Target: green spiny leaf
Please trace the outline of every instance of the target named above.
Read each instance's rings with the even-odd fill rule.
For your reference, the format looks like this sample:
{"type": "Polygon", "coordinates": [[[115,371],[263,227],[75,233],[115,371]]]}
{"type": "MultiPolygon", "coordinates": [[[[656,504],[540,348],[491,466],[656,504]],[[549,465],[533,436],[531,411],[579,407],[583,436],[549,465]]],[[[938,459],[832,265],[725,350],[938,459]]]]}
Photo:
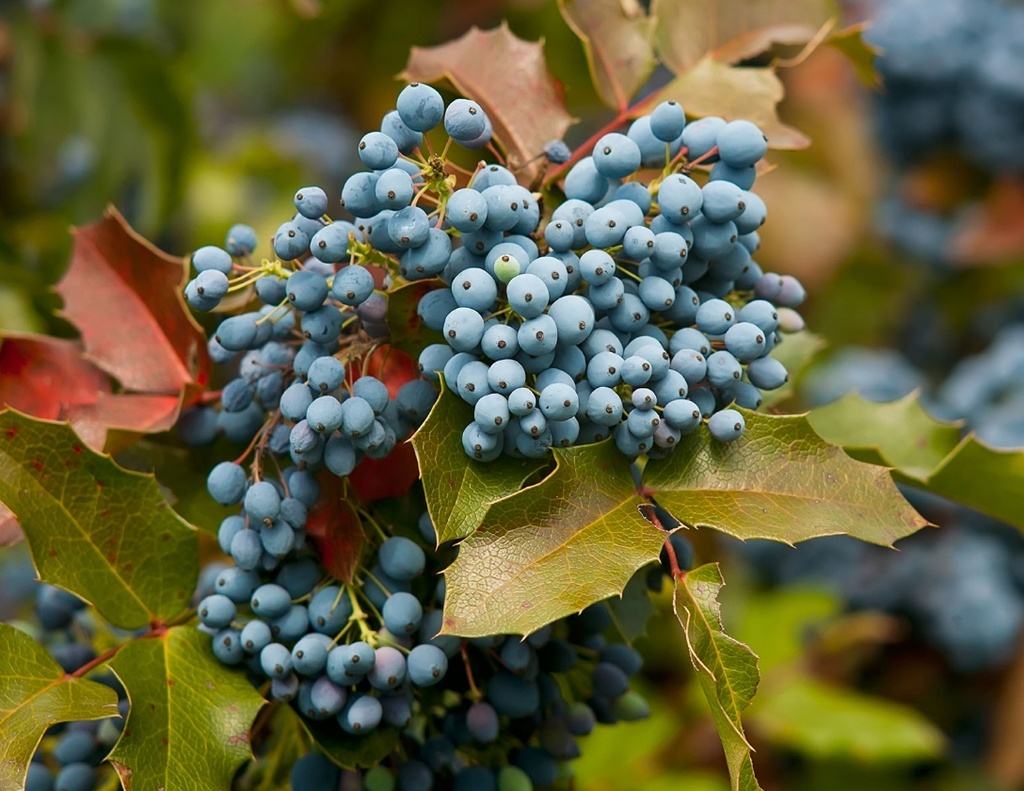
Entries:
{"type": "Polygon", "coordinates": [[[67,676],[43,647],[27,634],[9,625],[0,623],[0,735],[0,791],[13,791],[24,788],[26,775],[31,758],[46,729],[55,723],[79,720],[95,720],[118,715],[116,693],[109,687],[87,680],[67,676]]]}
{"type": "Polygon", "coordinates": [[[881,463],[893,467],[912,477],[927,478],[960,442],[960,432],[956,426],[939,422],[923,409],[916,393],[894,402],[881,403],[869,401],[854,392],[838,400],[809,412],[807,418],[814,430],[825,440],[849,449],[863,449],[876,451],[881,463]]]}
{"type": "Polygon", "coordinates": [[[685,525],[717,529],[742,539],[765,538],[791,543],[819,536],[845,533],[869,542],[886,546],[926,525],[926,521],[913,510],[896,489],[887,469],[853,460],[839,447],[821,440],[804,416],[774,416],[743,411],[748,429],[740,439],[725,445],[714,440],[707,431],[699,430],[685,437],[667,460],[650,462],[645,471],[644,486],[660,503],[685,525]]]}
{"type": "Polygon", "coordinates": [[[492,462],[484,463],[469,458],[463,449],[460,438],[464,427],[473,420],[473,409],[444,386],[442,392],[423,425],[412,438],[421,474],[428,510],[438,535],[438,543],[465,537],[471,533],[481,524],[488,509],[495,501],[519,491],[525,481],[544,467],[546,462],[542,460],[519,460],[503,456],[492,462]]]}
{"type": "Polygon", "coordinates": [[[112,624],[129,630],[174,617],[186,608],[198,575],[197,533],[169,507],[152,476],[127,472],[106,456],[90,450],[66,424],[33,419],[12,410],[0,411],[0,500],[16,515],[22,526],[41,579],[72,591],[89,602],[112,624]]]}
{"type": "Polygon", "coordinates": [[[251,758],[249,729],[264,700],[242,673],[230,669],[215,659],[210,646],[210,637],[189,626],[171,628],[156,637],[136,640],[125,645],[110,663],[127,691],[131,706],[122,734],[109,756],[126,789],[228,789],[237,766],[251,758]]]}
{"type": "Polygon", "coordinates": [[[1021,508],[1021,493],[1024,489],[1024,450],[999,450],[990,448],[969,434],[950,454],[924,483],[929,491],[976,509],[995,518],[1024,529],[1024,512],[1021,508]]]}
{"type": "Polygon", "coordinates": [[[1024,528],[1024,516],[1019,506],[1021,490],[1024,486],[1024,451],[992,449],[972,435],[959,439],[959,430],[953,425],[936,420],[923,409],[915,393],[898,401],[885,403],[870,402],[856,395],[849,395],[832,404],[814,410],[807,416],[812,425],[827,440],[844,445],[850,453],[864,454],[894,468],[898,479],[973,508],[1017,527],[1024,528]]]}
{"type": "Polygon", "coordinates": [[[632,641],[644,634],[648,621],[655,611],[654,604],[648,592],[646,574],[642,571],[633,576],[622,591],[621,596],[609,598],[606,603],[611,613],[616,628],[625,640],[632,641]]]}
{"type": "Polygon", "coordinates": [[[657,559],[665,537],[636,510],[644,501],[634,487],[630,463],[611,442],[607,442],[553,451],[558,464],[554,472],[542,481],[491,505],[481,526],[461,544],[457,560],[447,569],[443,633],[472,637],[501,633],[529,634],[548,623],[622,591],[638,567],[657,559]]]}
{"type": "Polygon", "coordinates": [[[368,768],[379,763],[394,751],[399,739],[399,730],[392,727],[384,727],[378,728],[366,735],[355,736],[342,731],[334,721],[318,722],[300,718],[301,725],[329,758],[340,766],[347,769],[368,768]]]}
{"type": "Polygon", "coordinates": [[[749,648],[726,634],[722,625],[718,594],[724,584],[717,564],[708,564],[684,573],[676,581],[673,609],[685,632],[690,655],[701,688],[708,702],[726,757],[733,791],[761,791],[754,774],[751,757],[751,748],[745,737],[740,716],[755,694],[759,680],[757,658],[749,648]]]}

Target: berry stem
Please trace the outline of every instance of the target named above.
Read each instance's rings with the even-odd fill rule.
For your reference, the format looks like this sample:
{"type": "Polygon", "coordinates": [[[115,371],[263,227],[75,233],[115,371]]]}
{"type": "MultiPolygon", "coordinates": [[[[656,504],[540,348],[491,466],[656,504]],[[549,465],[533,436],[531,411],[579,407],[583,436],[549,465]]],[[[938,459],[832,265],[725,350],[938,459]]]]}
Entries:
{"type": "Polygon", "coordinates": [[[480,691],[475,682],[465,642],[460,645],[460,651],[463,661],[470,690],[470,695],[474,702],[478,702],[483,699],[483,695],[480,691]]]}

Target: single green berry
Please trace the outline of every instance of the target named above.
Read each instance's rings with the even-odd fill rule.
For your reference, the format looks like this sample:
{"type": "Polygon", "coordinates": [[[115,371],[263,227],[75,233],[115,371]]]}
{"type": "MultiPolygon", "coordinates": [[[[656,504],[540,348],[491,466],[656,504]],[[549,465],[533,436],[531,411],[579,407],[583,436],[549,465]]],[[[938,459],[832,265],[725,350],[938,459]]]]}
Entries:
{"type": "Polygon", "coordinates": [[[496,259],[494,267],[494,273],[498,280],[504,284],[508,283],[522,271],[522,266],[519,260],[513,256],[505,253],[496,259]]]}

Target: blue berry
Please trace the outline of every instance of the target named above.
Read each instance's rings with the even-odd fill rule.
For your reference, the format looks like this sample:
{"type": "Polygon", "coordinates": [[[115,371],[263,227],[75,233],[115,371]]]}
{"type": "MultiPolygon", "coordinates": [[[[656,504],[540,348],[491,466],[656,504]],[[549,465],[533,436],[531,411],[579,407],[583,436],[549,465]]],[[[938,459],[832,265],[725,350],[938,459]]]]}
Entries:
{"type": "Polygon", "coordinates": [[[396,101],[397,112],[402,121],[408,128],[417,132],[426,132],[437,126],[441,121],[444,114],[444,102],[439,92],[429,85],[422,83],[413,83],[403,88],[396,101]]]}
{"type": "Polygon", "coordinates": [[[451,102],[444,112],[444,124],[445,130],[452,139],[461,142],[473,141],[485,133],[487,125],[486,115],[481,107],[474,101],[460,98],[451,102]]]}
{"type": "Polygon", "coordinates": [[[743,416],[737,411],[730,409],[724,409],[712,415],[708,421],[708,428],[713,438],[724,443],[730,442],[740,437],[744,431],[745,423],[743,416]]]}

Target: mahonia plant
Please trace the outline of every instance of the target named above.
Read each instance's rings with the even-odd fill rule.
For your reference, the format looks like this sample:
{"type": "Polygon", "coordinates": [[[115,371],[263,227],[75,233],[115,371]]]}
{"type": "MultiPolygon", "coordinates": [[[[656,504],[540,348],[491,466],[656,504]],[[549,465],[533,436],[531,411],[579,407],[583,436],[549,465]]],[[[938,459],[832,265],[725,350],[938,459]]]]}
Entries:
{"type": "MultiPolygon", "coordinates": [[[[289,781],[293,788],[523,789],[567,786],[582,737],[598,726],[647,717],[649,705],[631,684],[643,661],[632,645],[666,584],[722,741],[734,789],[758,789],[740,718],[758,683],[755,655],[724,633],[716,595],[723,582],[715,563],[696,566],[688,532],[700,527],[786,542],[844,532],[884,546],[924,525],[893,486],[887,468],[856,461],[817,435],[804,417],[759,413],[764,394],[786,386],[788,369],[773,353],[802,328],[803,287],[791,276],[763,272],[755,259],[768,208],[753,188],[772,138],[747,119],[686,112],[686,84],[674,82],[635,104],[617,102],[617,117],[575,149],[562,140],[570,121],[538,48],[501,28],[413,54],[393,110],[357,144],[363,169],[346,179],[339,202],[318,186],[302,186],[269,245],[244,223],[189,256],[184,301],[197,312],[226,310],[204,347],[175,287],[159,298],[179,300],[180,315],[149,313],[182,375],[154,390],[124,380],[109,349],[132,342],[108,317],[82,313],[84,350],[131,395],[188,404],[177,419],[178,437],[210,459],[205,488],[220,511],[216,559],[199,568],[200,536],[166,502],[153,477],[124,471],[51,415],[0,412],[0,499],[19,519],[43,584],[24,590],[35,602],[34,620],[1,628],[0,721],[16,738],[0,746],[0,788],[90,790],[115,771],[125,787],[249,788],[289,781]],[[494,65],[496,52],[522,59],[514,78],[494,65]],[[441,68],[462,97],[447,99],[436,87],[441,68]],[[532,118],[513,103],[526,96],[545,108],[532,118]],[[223,386],[211,391],[208,359],[221,366],[223,386]],[[108,337],[102,350],[91,327],[102,320],[108,337]]],[[[116,215],[81,234],[93,259],[144,246],[116,215]]],[[[615,73],[601,95],[632,95],[643,83],[648,73],[615,73]]],[[[125,440],[117,422],[98,416],[94,447],[125,440]]],[[[50,345],[46,365],[68,366],[50,345]]],[[[139,273],[118,280],[142,293],[139,273]]]]}

